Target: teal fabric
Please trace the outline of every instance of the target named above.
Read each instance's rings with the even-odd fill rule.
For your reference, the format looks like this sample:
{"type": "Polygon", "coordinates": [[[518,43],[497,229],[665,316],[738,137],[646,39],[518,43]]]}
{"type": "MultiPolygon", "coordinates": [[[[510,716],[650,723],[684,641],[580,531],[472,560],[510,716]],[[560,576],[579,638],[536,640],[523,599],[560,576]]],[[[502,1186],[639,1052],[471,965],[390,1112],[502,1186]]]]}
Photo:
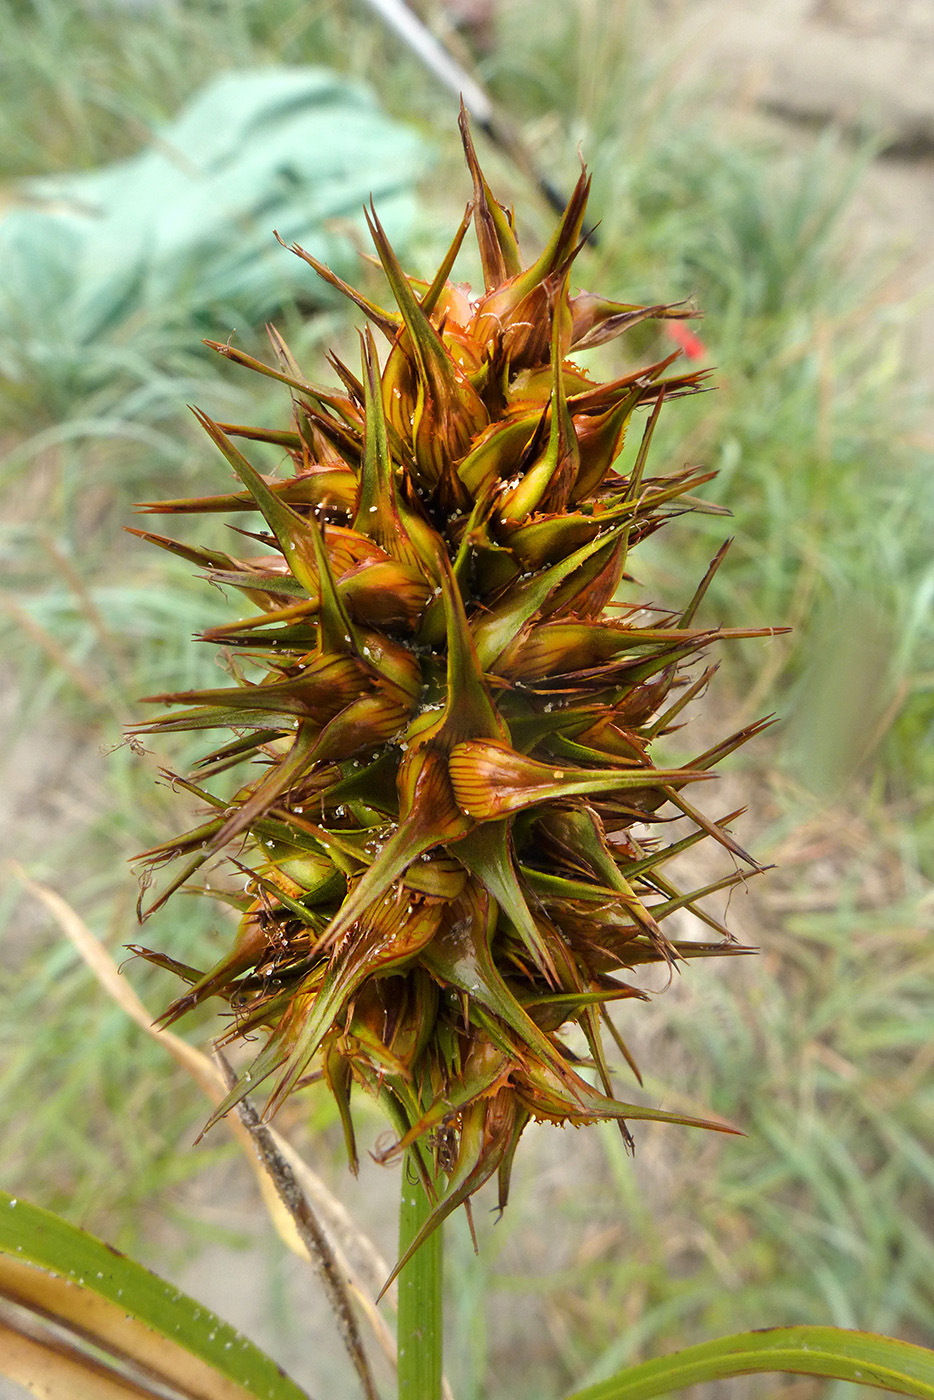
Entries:
{"type": "Polygon", "coordinates": [[[274,228],[287,243],[297,241],[345,275],[352,275],[356,261],[351,226],[365,231],[361,209],[372,195],[392,240],[404,243],[414,215],[413,187],[427,160],[424,144],[414,131],[387,117],[366,89],[324,69],[276,67],[222,74],[199,94],[133,158],[93,171],[21,182],[18,202],[0,220],[0,369],[16,378],[17,363],[40,356],[44,344],[55,358],[118,339],[123,345],[162,328],[196,324],[200,333],[222,339],[239,327],[260,323],[293,299],[312,306],[333,297],[306,265],[275,242],[274,228]]]}

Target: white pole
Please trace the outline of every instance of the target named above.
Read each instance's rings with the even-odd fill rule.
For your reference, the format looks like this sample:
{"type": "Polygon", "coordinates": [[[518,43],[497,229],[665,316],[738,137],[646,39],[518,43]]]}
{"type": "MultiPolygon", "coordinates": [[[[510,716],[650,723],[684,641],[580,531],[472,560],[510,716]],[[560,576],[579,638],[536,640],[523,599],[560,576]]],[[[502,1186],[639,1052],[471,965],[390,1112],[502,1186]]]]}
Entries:
{"type": "Polygon", "coordinates": [[[481,126],[489,128],[493,121],[492,103],[475,79],[452,57],[403,0],[366,0],[385,21],[417,54],[442,83],[456,96],[461,95],[468,112],[481,126]]]}

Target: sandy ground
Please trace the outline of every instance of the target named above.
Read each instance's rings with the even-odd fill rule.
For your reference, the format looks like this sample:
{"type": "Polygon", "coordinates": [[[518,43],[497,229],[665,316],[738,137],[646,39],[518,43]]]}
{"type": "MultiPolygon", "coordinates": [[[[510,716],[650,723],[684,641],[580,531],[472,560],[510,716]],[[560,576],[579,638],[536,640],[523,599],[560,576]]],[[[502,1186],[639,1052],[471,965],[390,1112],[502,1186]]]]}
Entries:
{"type": "Polygon", "coordinates": [[[863,235],[896,253],[903,270],[892,293],[910,309],[910,352],[934,389],[934,0],[730,0],[653,0],[661,32],[683,58],[683,72],[715,79],[719,101],[750,121],[767,124],[795,143],[831,124],[856,138],[868,136],[878,140],[881,152],[869,171],[853,212],[863,235]]]}
{"type": "Polygon", "coordinates": [[[790,121],[811,123],[840,122],[850,127],[881,132],[890,151],[918,159],[934,156],[934,7],[929,0],[747,0],[742,4],[720,0],[658,0],[659,7],[689,44],[697,67],[722,77],[725,96],[752,101],[790,121]]]}

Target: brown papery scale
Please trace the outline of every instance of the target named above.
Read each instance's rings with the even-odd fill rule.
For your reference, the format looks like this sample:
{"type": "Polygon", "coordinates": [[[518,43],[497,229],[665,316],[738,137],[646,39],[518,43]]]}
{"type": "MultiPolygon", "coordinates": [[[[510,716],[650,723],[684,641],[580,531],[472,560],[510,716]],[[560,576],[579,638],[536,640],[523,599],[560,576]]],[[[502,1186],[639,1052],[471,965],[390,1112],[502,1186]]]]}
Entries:
{"type": "Polygon", "coordinates": [[[167,867],[144,916],[210,864],[227,861],[241,895],[212,872],[212,895],[239,907],[242,923],[229,951],[204,973],[140,949],[190,984],[161,1018],[166,1026],[212,995],[234,1012],[221,1044],[248,1036],[262,1048],[212,1120],[264,1085],[269,1115],[302,1083],[322,1077],[338,1103],[352,1165],[357,1160],[350,1099],[360,1088],[380,1099],[398,1136],[383,1160],[412,1145],[435,1207],[422,1237],[496,1173],[504,1206],[517,1142],[530,1119],[575,1125],[615,1119],[628,1144],[630,1122],[646,1118],[729,1130],[727,1126],[618,1099],[601,1036],[608,1029],[637,1074],[621,1028],[646,995],[627,979],[648,963],[670,972],[694,957],[743,952],[699,898],[759,870],[722,821],[700,814],[699,791],[714,764],[762,727],[753,724],[679,768],[657,766],[651,749],[710,678],[697,664],[712,642],[770,633],[696,626],[695,616],[723,550],[684,610],[674,614],[614,603],[633,546],[689,507],[706,474],[689,468],[651,477],[648,452],[662,405],[704,386],[705,372],[672,372],[674,355],[601,385],[571,358],[644,322],[690,315],[682,306],[635,306],[569,291],[590,185],[583,173],[542,256],[523,266],[512,219],[484,182],[463,114],[461,127],[474,198],[432,283],[405,276],[373,210],[367,217],[395,308],[378,307],[298,248],[293,249],[366,314],[359,372],[331,357],[339,388],[308,380],[274,331],[274,368],[219,344],[226,357],[282,381],[292,392],[292,426],[276,432],[200,419],[243,487],[230,495],[148,504],[151,513],[259,512],[261,552],[226,554],[136,532],[200,566],[211,580],[243,591],[248,615],[204,636],[252,663],[249,678],[234,666],[228,687],[149,697],[173,709],[135,732],[229,731],[181,783],[205,804],[197,828],[142,855],[147,893],[158,867],[167,867]],[[669,862],[695,840],[717,840],[732,856],[731,873],[703,891],[680,892],[666,873],[669,862]],[[486,283],[479,296],[447,279],[472,221],[486,283]],[[278,444],[292,464],[287,478],[260,474],[236,442],[278,444]],[[666,936],[665,919],[682,908],[697,913],[711,941],[685,942],[666,936]],[[576,1024],[590,1050],[585,1060],[564,1043],[576,1024]],[[620,465],[627,434],[641,417],[645,427],[620,465]]]}

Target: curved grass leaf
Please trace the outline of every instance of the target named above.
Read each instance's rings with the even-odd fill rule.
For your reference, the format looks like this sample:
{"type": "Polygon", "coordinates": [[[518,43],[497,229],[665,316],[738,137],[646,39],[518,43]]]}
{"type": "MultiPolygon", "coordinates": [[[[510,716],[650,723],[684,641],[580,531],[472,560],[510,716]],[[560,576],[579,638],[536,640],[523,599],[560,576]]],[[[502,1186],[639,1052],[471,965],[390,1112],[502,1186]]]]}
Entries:
{"type": "Polygon", "coordinates": [[[753,1373],[778,1372],[828,1377],[926,1400],[934,1400],[934,1352],[913,1344],[874,1334],[825,1326],[789,1326],[745,1332],[694,1346],[622,1371],[613,1378],[572,1394],[567,1400],[643,1400],[670,1393],[680,1394],[690,1385],[753,1373]]]}
{"type": "MultiPolygon", "coordinates": [[[[262,1350],[189,1296],[102,1241],[45,1210],[0,1191],[0,1295],[42,1319],[50,1320],[121,1363],[130,1362],[150,1380],[158,1381],[195,1400],[307,1400],[307,1396],[262,1350]]],[[[0,1356],[0,1374],[5,1374],[5,1354],[0,1356]]],[[[70,1354],[80,1365],[81,1353],[76,1350],[70,1354]]],[[[66,1388],[49,1394],[71,1394],[66,1388]]]]}
{"type": "Polygon", "coordinates": [[[53,1340],[37,1337],[13,1324],[0,1321],[0,1351],[4,1375],[30,1394],[43,1396],[47,1400],[165,1400],[166,1393],[162,1388],[157,1393],[146,1384],[118,1375],[107,1367],[57,1339],[53,1340]]]}

